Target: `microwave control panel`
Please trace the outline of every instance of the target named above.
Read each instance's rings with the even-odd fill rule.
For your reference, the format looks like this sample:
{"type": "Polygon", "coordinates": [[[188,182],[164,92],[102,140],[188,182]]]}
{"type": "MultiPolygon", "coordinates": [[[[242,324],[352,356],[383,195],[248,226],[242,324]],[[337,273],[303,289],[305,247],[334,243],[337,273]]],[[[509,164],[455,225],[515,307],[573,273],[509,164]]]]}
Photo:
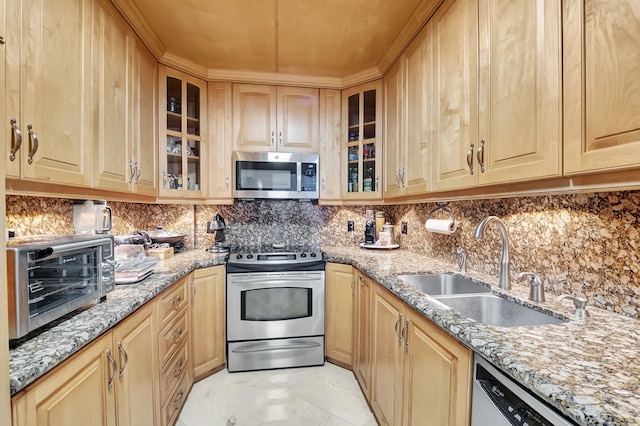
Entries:
{"type": "Polygon", "coordinates": [[[304,163],[304,161],[301,165],[301,191],[308,191],[313,192],[317,191],[317,163],[304,163]]]}

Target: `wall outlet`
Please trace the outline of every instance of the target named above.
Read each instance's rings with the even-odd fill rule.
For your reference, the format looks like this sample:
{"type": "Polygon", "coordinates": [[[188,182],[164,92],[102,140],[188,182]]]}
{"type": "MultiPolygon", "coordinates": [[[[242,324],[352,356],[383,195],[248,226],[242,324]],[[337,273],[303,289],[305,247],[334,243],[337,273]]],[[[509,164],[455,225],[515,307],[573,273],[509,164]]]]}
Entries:
{"type": "Polygon", "coordinates": [[[353,232],[354,230],[354,221],[348,221],[347,224],[347,231],[349,232],[353,232]]]}
{"type": "Polygon", "coordinates": [[[401,222],[401,233],[403,234],[407,234],[408,232],[408,223],[406,222],[401,222]]]}

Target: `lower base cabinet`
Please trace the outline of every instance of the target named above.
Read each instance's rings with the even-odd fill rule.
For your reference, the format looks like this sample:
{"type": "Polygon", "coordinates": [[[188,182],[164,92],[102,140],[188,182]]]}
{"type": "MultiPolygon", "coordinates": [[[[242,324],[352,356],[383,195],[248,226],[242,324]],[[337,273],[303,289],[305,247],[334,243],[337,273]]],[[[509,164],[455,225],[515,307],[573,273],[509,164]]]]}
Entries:
{"type": "Polygon", "coordinates": [[[371,401],[371,312],[372,302],[373,282],[370,278],[361,272],[353,270],[357,278],[356,283],[355,307],[353,320],[354,324],[353,370],[357,380],[367,400],[371,401]]]}
{"type": "Polygon", "coordinates": [[[325,271],[326,275],[326,304],[325,355],[327,359],[346,368],[352,368],[353,362],[353,325],[355,282],[352,266],[343,264],[327,263],[325,271]]]}
{"type": "Polygon", "coordinates": [[[155,373],[158,359],[150,353],[149,346],[153,347],[156,333],[154,326],[152,304],[142,308],[115,328],[89,345],[12,399],[13,426],[96,426],[157,424],[157,381],[155,373]]]}
{"type": "Polygon", "coordinates": [[[472,366],[472,352],[377,283],[375,285],[372,304],[372,343],[371,394],[370,403],[380,425],[420,425],[429,424],[447,426],[469,425],[470,419],[470,406],[472,366]]]}
{"type": "Polygon", "coordinates": [[[225,268],[223,265],[195,270],[192,275],[191,290],[192,332],[194,377],[199,379],[212,373],[225,366],[225,268]]]}

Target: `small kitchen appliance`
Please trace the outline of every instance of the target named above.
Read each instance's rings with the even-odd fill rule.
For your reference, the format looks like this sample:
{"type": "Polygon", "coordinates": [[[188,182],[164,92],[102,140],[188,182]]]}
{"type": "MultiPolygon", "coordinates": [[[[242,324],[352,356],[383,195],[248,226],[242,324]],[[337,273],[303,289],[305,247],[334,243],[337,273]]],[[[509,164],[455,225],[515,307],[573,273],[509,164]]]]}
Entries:
{"type": "Polygon", "coordinates": [[[375,244],[377,238],[376,237],[376,222],[372,220],[368,220],[365,225],[365,244],[375,244]]]}
{"type": "Polygon", "coordinates": [[[222,245],[226,238],[225,234],[226,226],[224,219],[219,213],[215,213],[212,221],[208,223],[207,230],[208,233],[214,233],[214,244],[207,248],[207,251],[211,253],[224,253],[229,252],[229,248],[222,245]]]}
{"type": "Polygon", "coordinates": [[[106,205],[106,201],[95,200],[97,201],[87,200],[85,201],[74,201],[73,206],[73,220],[75,231],[80,234],[104,234],[111,230],[112,226],[112,209],[106,205]]]}
{"type": "Polygon", "coordinates": [[[112,235],[63,235],[59,236],[36,236],[11,239],[7,241],[7,279],[9,307],[9,339],[19,338],[36,329],[78,308],[95,301],[105,301],[107,292],[114,290],[114,243],[112,235]]]}
{"type": "Polygon", "coordinates": [[[324,365],[325,262],[319,250],[265,247],[251,250],[235,250],[230,255],[227,265],[227,367],[230,372],[306,366],[324,365]]]}

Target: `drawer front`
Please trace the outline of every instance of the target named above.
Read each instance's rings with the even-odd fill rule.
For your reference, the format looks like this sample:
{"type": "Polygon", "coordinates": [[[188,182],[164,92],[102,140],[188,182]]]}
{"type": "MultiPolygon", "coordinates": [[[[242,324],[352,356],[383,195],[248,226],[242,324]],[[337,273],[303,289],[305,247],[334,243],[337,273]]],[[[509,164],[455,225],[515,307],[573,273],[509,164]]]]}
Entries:
{"type": "Polygon", "coordinates": [[[176,283],[162,293],[157,305],[158,309],[158,316],[161,329],[173,320],[177,315],[189,302],[188,295],[188,276],[185,276],[176,283]]]}
{"type": "Polygon", "coordinates": [[[187,310],[186,308],[179,312],[177,318],[162,330],[159,336],[159,364],[161,369],[164,367],[176,351],[178,347],[187,341],[189,331],[188,328],[188,319],[187,310]]]}
{"type": "Polygon", "coordinates": [[[160,372],[160,400],[164,403],[171,390],[173,390],[176,385],[180,380],[186,370],[190,360],[187,341],[185,340],[181,346],[174,355],[160,372]]]}
{"type": "MultiPolygon", "coordinates": [[[[168,426],[174,424],[181,409],[188,395],[190,386],[189,375],[187,374],[183,374],[180,380],[178,387],[170,395],[170,396],[162,407],[161,417],[163,426],[168,426]]],[[[191,368],[188,364],[186,369],[191,368]]]]}

